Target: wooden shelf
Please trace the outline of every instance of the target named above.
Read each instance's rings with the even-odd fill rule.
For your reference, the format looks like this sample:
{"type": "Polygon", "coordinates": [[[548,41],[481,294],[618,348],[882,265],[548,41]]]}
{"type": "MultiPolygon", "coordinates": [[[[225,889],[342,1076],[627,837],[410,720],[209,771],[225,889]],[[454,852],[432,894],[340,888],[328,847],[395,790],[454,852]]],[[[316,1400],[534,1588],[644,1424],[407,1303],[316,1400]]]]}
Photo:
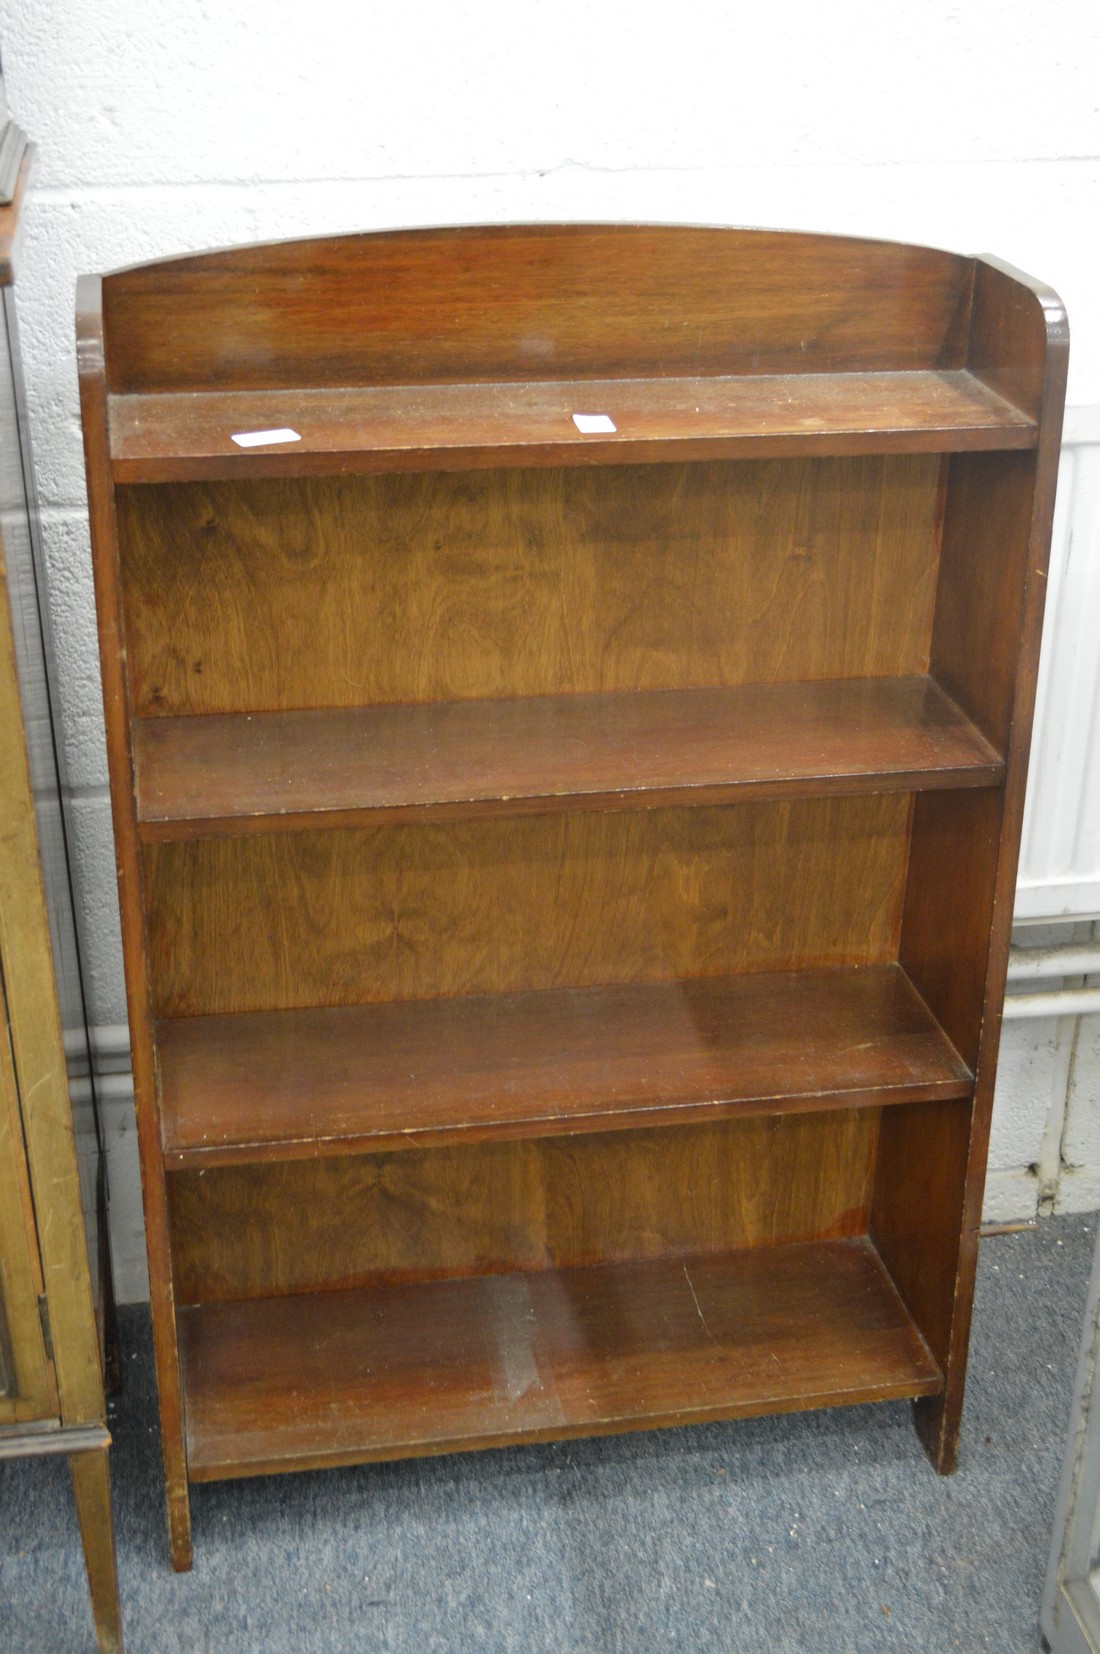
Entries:
{"type": "Polygon", "coordinates": [[[169,1019],[158,1024],[164,1161],[172,1169],[527,1136],[547,1136],[720,1118],[739,1113],[800,1111],[968,1097],[972,1076],[899,967],[888,965],[355,1006],[169,1019]]]}
{"type": "Polygon", "coordinates": [[[939,1392],[942,1376],[870,1242],[863,1238],[687,1258],[462,1279],[187,1307],[179,1311],[189,1476],[203,1480],[554,1439],[939,1392]]]}
{"type": "Polygon", "coordinates": [[[399,470],[427,470],[856,453],[961,451],[1034,448],[1037,424],[968,370],[563,380],[252,391],[236,390],[115,395],[108,401],[113,478],[121,483],[399,470]],[[239,448],[232,435],[290,427],[301,440],[264,447],[239,448]],[[613,434],[582,434],[573,422],[573,414],[607,414],[616,426],[613,434]]]}
{"type": "Polygon", "coordinates": [[[459,702],[141,720],[135,724],[134,747],[140,830],[146,840],[348,823],[363,814],[409,819],[722,802],[735,798],[988,786],[1000,781],[1004,763],[984,737],[931,678],[916,677],[459,702]]]}

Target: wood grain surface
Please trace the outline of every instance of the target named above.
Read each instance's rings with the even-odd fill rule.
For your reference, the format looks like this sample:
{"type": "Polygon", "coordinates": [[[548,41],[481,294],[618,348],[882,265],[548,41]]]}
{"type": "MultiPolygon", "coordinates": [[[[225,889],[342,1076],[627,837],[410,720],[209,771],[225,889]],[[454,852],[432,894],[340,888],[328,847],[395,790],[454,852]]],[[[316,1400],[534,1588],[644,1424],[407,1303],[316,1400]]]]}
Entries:
{"type": "Polygon", "coordinates": [[[191,1567],[190,1516],[164,1170],[160,1152],[160,1129],[146,945],[145,895],[138,839],[132,757],[132,710],[125,664],[126,655],[115,492],[109,468],[101,280],[96,277],[80,277],[77,290],[77,352],[99,648],[124,970],[142,1194],[170,1552],[173,1569],[184,1571],[191,1567]]]}
{"type": "Polygon", "coordinates": [[[143,839],[352,824],[356,818],[413,820],[731,801],[735,799],[993,785],[1004,773],[997,753],[930,678],[918,677],[583,695],[142,720],[134,726],[135,784],[143,839]]]}
{"type": "Polygon", "coordinates": [[[590,1434],[936,1392],[941,1376],[869,1242],[854,1240],[729,1255],[527,1274],[189,1308],[180,1313],[190,1476],[202,1479],[590,1434]]]}
{"type": "Polygon", "coordinates": [[[244,247],[139,266],[103,279],[108,388],[114,392],[461,383],[493,381],[962,368],[966,355],[973,263],[956,255],[902,244],[767,231],[636,225],[519,225],[407,231],[244,247]]]}
{"type": "Polygon", "coordinates": [[[967,1149],[974,1114],[971,1102],[945,1100],[922,1103],[904,1111],[884,1111],[880,1131],[869,1226],[871,1235],[910,1312],[938,1362],[948,1365],[960,1259],[960,1216],[966,1181],[967,1149]]]}
{"type": "Polygon", "coordinates": [[[180,1302],[204,1302],[504,1271],[565,1267],[740,1249],[862,1234],[868,1229],[880,1111],[862,1108],[746,1117],[662,1128],[467,1144],[403,1154],[381,1153],[172,1172],[168,1181],[180,1302]]]}
{"type": "Polygon", "coordinates": [[[968,1095],[971,1076],[897,966],[843,971],[798,972],[512,995],[168,1020],[157,1027],[166,1164],[174,1168],[482,1139],[634,1127],[753,1110],[815,1109],[968,1095]]]}
{"type": "Polygon", "coordinates": [[[936,1468],[954,1466],[1065,374],[1065,318],[1052,294],[989,261],[843,238],[635,226],[525,226],[334,238],[189,257],[104,277],[102,318],[84,302],[82,368],[108,717],[174,1557],[189,1557],[174,1335],[179,1300],[191,1476],[218,1476],[908,1393],[936,1468]],[[769,1073],[787,1111],[602,1131],[628,1108],[740,1107],[769,1073]],[[840,968],[836,981],[909,983],[886,1016],[806,993],[814,973],[840,968]],[[150,1034],[160,1024],[170,1149],[189,1169],[165,1169],[150,1034]],[[298,444],[237,451],[232,429],[301,425],[298,444]],[[738,786],[814,793],[869,785],[908,791],[734,800],[738,786]],[[901,1102],[894,1082],[915,1053],[936,1090],[901,1102]],[[752,973],[796,972],[798,1013],[752,973]],[[199,1168],[212,1149],[297,1157],[199,1168]],[[609,413],[614,433],[577,432],[572,413],[609,413]],[[410,1121],[433,1146],[391,1153],[410,1121]]]}
{"type": "Polygon", "coordinates": [[[558,381],[262,391],[198,392],[112,397],[110,407],[113,473],[121,483],[542,465],[581,465],[851,453],[926,453],[1035,447],[1035,422],[967,371],[558,381]],[[288,429],[297,434],[288,441],[241,447],[233,435],[288,429]],[[601,413],[611,420],[613,432],[582,432],[573,414],[601,413]]]}
{"type": "Polygon", "coordinates": [[[885,962],[895,958],[906,865],[909,797],[888,794],[706,809],[627,811],[164,842],[145,846],[150,977],[158,1016],[164,1017],[635,981],[885,962]]]}
{"type": "MultiPolygon", "coordinates": [[[[17,1352],[16,1377],[27,1388],[15,1398],[14,1415],[20,1421],[49,1411],[67,1425],[102,1424],[105,1414],[102,1360],[86,1241],[85,1218],[48,911],[15,648],[13,601],[0,538],[0,1038],[0,1154],[6,1163],[0,1176],[6,1208],[0,1230],[5,1255],[0,1263],[0,1289],[13,1307],[12,1333],[27,1345],[17,1352]],[[32,1292],[37,1288],[47,1300],[54,1348],[47,1358],[32,1292]]],[[[8,503],[15,514],[29,510],[23,495],[8,503]]],[[[0,1417],[9,1410],[0,1399],[0,1417]]]]}
{"type": "MultiPolygon", "coordinates": [[[[947,1021],[977,1045],[975,1098],[965,1147],[965,1170],[940,1201],[943,1259],[956,1258],[953,1293],[945,1317],[947,1348],[943,1396],[917,1405],[917,1424],[929,1455],[942,1473],[956,1464],[976,1269],[984,1174],[987,1158],[1032,729],[1068,362],[1069,334],[1065,310],[1056,293],[1018,271],[984,258],[976,265],[970,354],[1011,396],[1040,419],[1039,449],[1028,463],[987,468],[964,462],[958,475],[959,505],[947,513],[944,532],[945,594],[954,594],[958,614],[937,613],[935,649],[977,720],[992,735],[1005,731],[1006,770],[1002,813],[996,828],[987,819],[984,863],[959,930],[974,938],[987,911],[990,924],[955,977],[957,989],[947,1021]],[[975,510],[975,491],[985,488],[989,511],[975,510]],[[969,557],[961,542],[969,525],[976,533],[969,557]],[[980,653],[987,657],[987,682],[973,664],[980,653]]],[[[940,965],[942,943],[935,941],[935,914],[960,865],[976,862],[972,793],[955,863],[938,869],[920,923],[907,919],[907,953],[919,969],[918,936],[934,973],[940,965]]],[[[936,811],[924,814],[942,834],[936,811]]],[[[913,914],[922,906],[914,889],[913,914]]]]}
{"type": "Polygon", "coordinates": [[[7,1007],[0,979],[0,1439],[11,1434],[16,1424],[58,1416],[59,1408],[55,1379],[48,1361],[39,1314],[39,1297],[43,1291],[42,1269],[37,1247],[34,1207],[24,1144],[18,1090],[7,1024],[7,1007]]]}
{"type": "Polygon", "coordinates": [[[914,457],[347,478],[120,488],[118,502],[128,667],[135,716],[360,706],[375,703],[680,688],[788,680],[920,674],[927,669],[937,570],[941,459],[914,457]]]}

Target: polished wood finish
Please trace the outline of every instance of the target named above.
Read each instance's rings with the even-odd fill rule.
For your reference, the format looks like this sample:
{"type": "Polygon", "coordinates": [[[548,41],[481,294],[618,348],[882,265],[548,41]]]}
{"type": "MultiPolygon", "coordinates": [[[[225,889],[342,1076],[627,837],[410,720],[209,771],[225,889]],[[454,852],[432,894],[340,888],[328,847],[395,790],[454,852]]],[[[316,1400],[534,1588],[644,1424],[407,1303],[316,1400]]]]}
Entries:
{"type": "Polygon", "coordinates": [[[829,460],[338,478],[120,488],[116,491],[128,678],[136,717],[366,706],[394,702],[429,702],[925,674],[934,609],[944,461],[936,456],[870,457],[829,460]]]}
{"type": "Polygon", "coordinates": [[[139,266],[110,276],[103,295],[108,387],[113,393],[459,384],[573,379],[958,370],[967,365],[972,261],[929,249],[828,236],[671,226],[548,225],[406,231],[244,247],[139,266]]]}
{"type": "Polygon", "coordinates": [[[168,1180],[174,1258],[179,1302],[202,1303],[410,1281],[730,1251],[866,1233],[879,1131],[879,1110],[858,1108],[787,1114],[757,1114],[672,1127],[475,1143],[419,1151],[264,1162],[172,1173],[168,1180]]]}
{"type": "Polygon", "coordinates": [[[526,1273],[188,1308],[181,1312],[182,1347],[188,1391],[188,1460],[195,1479],[348,1463],[642,1428],[937,1392],[941,1375],[869,1242],[857,1239],[731,1254],[526,1273]]]}
{"type": "Polygon", "coordinates": [[[133,787],[129,692],[123,664],[124,651],[119,592],[117,527],[114,493],[104,482],[108,455],[100,283],[85,278],[78,287],[77,351],[101,669],[131,1049],[154,1345],[171,1561],[178,1572],[191,1566],[190,1511],[182,1433],[182,1403],[167,1220],[167,1199],[160,1162],[158,1104],[144,948],[142,877],[136,826],[128,801],[133,787]]]}
{"type": "Polygon", "coordinates": [[[143,839],[351,824],[359,816],[390,820],[439,820],[496,814],[735,802],[741,799],[994,785],[1004,773],[998,754],[931,679],[920,677],[606,694],[142,720],[133,729],[138,818],[143,839]]]}
{"type": "Polygon", "coordinates": [[[907,1301],[929,1304],[921,1319],[946,1374],[943,1396],[917,1406],[918,1428],[936,1468],[949,1472],[956,1465],[984,1183],[1031,735],[1068,359],[1068,332],[1063,305],[1049,289],[994,261],[980,260],[976,267],[971,352],[980,369],[1040,421],[1038,454],[1022,466],[1005,454],[987,466],[979,456],[952,459],[943,530],[942,572],[932,640],[933,669],[1007,759],[1003,793],[962,797],[952,828],[929,794],[916,801],[911,868],[899,953],[915,984],[975,1073],[974,1104],[965,1128],[951,1112],[927,1112],[922,1137],[898,1137],[880,1162],[878,1241],[891,1266],[907,1301]],[[938,1169],[918,1198],[931,1199],[938,1214],[936,1236],[926,1255],[936,1260],[936,1271],[915,1269],[916,1248],[906,1249],[916,1212],[902,1212],[885,1190],[895,1173],[902,1188],[914,1153],[938,1169]]]}
{"type": "Polygon", "coordinates": [[[911,453],[1035,447],[1035,422],[967,371],[905,373],[803,375],[795,402],[787,376],[590,380],[318,390],[206,392],[114,397],[109,404],[113,472],[118,483],[545,465],[598,464],[892,452],[911,453]],[[291,428],[300,439],[241,449],[233,434],[291,428]],[[574,423],[573,413],[604,413],[615,426],[613,435],[585,434],[574,423]]]}
{"type": "Polygon", "coordinates": [[[122,271],[82,290],[84,407],[174,1562],[187,1565],[186,1480],[895,1395],[916,1397],[919,1429],[939,1470],[953,1464],[1038,631],[1038,593],[1056,457],[1063,322],[1053,303],[989,261],[844,238],[658,227],[549,226],[409,232],[240,249],[122,271]],[[232,433],[285,426],[302,440],[240,449],[232,433]],[[582,433],[572,414],[608,414],[614,432],[582,433]]]}
{"type": "Polygon", "coordinates": [[[882,1257],[938,1363],[946,1369],[950,1356],[950,1341],[955,1293],[944,1281],[952,1281],[958,1266],[958,1237],[955,1225],[945,1224],[945,1213],[957,1213],[964,1192],[972,1109],[956,1102],[929,1102],[897,1115],[885,1112],[880,1126],[875,1186],[869,1228],[882,1257]]]}
{"type": "Polygon", "coordinates": [[[905,889],[909,798],[885,794],[744,806],[494,818],[487,821],[169,841],[145,846],[147,954],[153,1005],[160,1018],[590,985],[886,962],[895,957],[905,889]]]}
{"type": "Polygon", "coordinates": [[[170,1167],[205,1166],[360,1150],[637,1127],[767,1108],[779,1112],[969,1095],[972,1077],[896,965],[843,971],[807,971],[609,987],[165,1021],[158,1027],[165,1161],[170,1167]]]}

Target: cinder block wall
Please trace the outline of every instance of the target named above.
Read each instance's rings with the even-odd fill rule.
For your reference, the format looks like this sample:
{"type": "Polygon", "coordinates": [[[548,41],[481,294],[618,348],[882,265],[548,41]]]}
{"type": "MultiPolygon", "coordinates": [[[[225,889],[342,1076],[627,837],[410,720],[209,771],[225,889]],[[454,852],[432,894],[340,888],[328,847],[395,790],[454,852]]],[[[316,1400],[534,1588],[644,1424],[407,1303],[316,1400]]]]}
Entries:
{"type": "MultiPolygon", "coordinates": [[[[984,1210],[986,1221],[1011,1222],[1056,1212],[1084,1212],[1100,1208],[1100,1015],[1006,1021],[1003,1026],[984,1210]]],[[[1100,925],[1079,923],[1019,928],[1017,942],[1030,947],[1100,941],[1100,925]]],[[[1060,985],[1023,983],[1021,989],[1060,985]]],[[[1100,556],[1100,545],[1093,545],[1087,554],[1100,556]]]]}
{"type": "MultiPolygon", "coordinates": [[[[1100,407],[1100,140],[1095,66],[1100,59],[1100,10],[1092,0],[855,1],[826,7],[785,0],[763,7],[690,4],[660,13],[618,1],[412,0],[393,8],[320,0],[307,7],[256,0],[0,0],[0,38],[11,110],[40,147],[16,285],[57,637],[62,651],[64,740],[74,792],[77,868],[92,1004],[108,1066],[125,1069],[123,993],[72,343],[73,290],[76,274],[204,247],[341,230],[489,220],[636,219],[767,225],[893,237],[967,251],[992,250],[1059,286],[1074,322],[1070,402],[1100,407]]],[[[998,1216],[1036,1209],[1040,1150],[1050,1131],[1057,1023],[1011,1031],[994,1145],[998,1216]]],[[[124,1072],[108,1086],[119,1291],[125,1299],[144,1290],[137,1174],[124,1072]]],[[[1100,1205],[1100,1133],[1079,1108],[1076,1150],[1093,1168],[1088,1199],[1100,1205]]]]}

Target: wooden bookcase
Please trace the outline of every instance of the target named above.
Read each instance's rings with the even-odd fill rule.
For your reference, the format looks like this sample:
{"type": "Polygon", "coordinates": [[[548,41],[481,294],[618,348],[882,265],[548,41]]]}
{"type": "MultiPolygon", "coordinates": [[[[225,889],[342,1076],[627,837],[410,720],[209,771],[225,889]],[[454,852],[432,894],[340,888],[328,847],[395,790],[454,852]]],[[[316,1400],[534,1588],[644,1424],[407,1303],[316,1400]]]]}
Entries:
{"type": "Polygon", "coordinates": [[[955,1461],[1065,378],[1066,321],[1055,297],[1002,265],[907,246],[758,231],[568,225],[366,235],[204,254],[83,281],[78,304],[83,410],[173,1562],[190,1564],[189,1481],[892,1397],[914,1397],[919,1434],[939,1471],[955,1461]],[[290,427],[299,439],[241,448],[233,435],[290,427]],[[576,414],[607,415],[613,430],[578,430],[576,414]]]}

